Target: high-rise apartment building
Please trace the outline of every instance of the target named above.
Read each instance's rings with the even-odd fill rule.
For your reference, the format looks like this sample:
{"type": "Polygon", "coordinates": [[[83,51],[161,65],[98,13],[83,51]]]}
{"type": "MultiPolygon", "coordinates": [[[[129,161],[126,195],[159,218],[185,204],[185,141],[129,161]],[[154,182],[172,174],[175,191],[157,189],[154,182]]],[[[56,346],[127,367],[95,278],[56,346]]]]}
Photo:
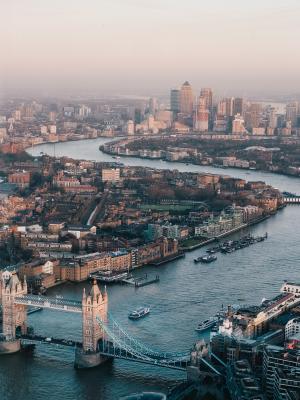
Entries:
{"type": "Polygon", "coordinates": [[[180,113],[188,115],[192,115],[193,109],[193,104],[194,98],[192,88],[188,81],[184,82],[184,83],[181,88],[180,95],[180,113]]]}

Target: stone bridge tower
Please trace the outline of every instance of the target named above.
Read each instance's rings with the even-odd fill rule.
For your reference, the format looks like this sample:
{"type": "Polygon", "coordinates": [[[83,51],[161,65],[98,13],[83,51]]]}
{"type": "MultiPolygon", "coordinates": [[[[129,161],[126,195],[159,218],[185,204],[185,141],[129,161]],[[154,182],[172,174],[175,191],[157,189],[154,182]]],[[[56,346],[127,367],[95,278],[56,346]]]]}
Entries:
{"type": "Polygon", "coordinates": [[[3,275],[2,278],[1,290],[3,319],[3,335],[5,336],[7,343],[2,342],[2,346],[6,348],[0,348],[0,352],[11,352],[18,351],[20,347],[20,343],[16,338],[16,332],[17,328],[20,329],[20,333],[25,334],[27,327],[26,323],[27,319],[27,306],[15,304],[15,298],[27,294],[27,288],[26,277],[22,285],[16,273],[6,279],[3,275]]]}
{"type": "Polygon", "coordinates": [[[103,332],[96,319],[97,317],[106,322],[107,320],[107,293],[106,291],[102,294],[97,284],[97,280],[94,280],[90,293],[87,296],[84,289],[83,293],[82,302],[82,308],[83,350],[86,351],[97,351],[98,347],[98,341],[103,338],[103,332]]]}
{"type": "Polygon", "coordinates": [[[107,360],[98,352],[98,341],[104,337],[105,333],[103,332],[96,319],[97,317],[105,322],[107,321],[107,312],[108,298],[106,290],[102,293],[99,288],[96,280],[94,280],[89,294],[87,295],[84,288],[82,299],[82,348],[76,352],[75,363],[75,367],[80,368],[88,368],[96,366],[107,360]]]}

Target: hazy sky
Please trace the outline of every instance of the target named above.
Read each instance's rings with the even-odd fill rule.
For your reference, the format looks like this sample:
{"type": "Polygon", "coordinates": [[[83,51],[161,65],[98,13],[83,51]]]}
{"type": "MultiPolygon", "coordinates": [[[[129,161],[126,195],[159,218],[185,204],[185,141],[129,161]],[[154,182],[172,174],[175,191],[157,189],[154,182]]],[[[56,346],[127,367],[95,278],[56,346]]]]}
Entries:
{"type": "Polygon", "coordinates": [[[0,85],[2,90],[37,90],[44,93],[92,91],[99,93],[130,93],[151,94],[168,92],[169,88],[178,85],[188,79],[196,90],[202,86],[211,86],[221,94],[290,93],[300,92],[300,0],[83,0],[0,0],[1,21],[0,26],[0,85]]]}

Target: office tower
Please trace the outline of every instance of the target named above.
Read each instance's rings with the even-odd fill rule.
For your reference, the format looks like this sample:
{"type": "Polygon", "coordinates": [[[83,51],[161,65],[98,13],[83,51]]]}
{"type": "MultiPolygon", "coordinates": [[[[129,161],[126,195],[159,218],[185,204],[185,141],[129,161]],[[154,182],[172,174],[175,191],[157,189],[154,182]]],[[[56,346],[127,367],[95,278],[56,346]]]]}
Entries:
{"type": "Polygon", "coordinates": [[[205,102],[205,108],[211,112],[213,104],[213,93],[211,88],[201,88],[200,95],[203,98],[205,102]]]}
{"type": "Polygon", "coordinates": [[[205,97],[200,96],[198,99],[198,103],[196,106],[194,124],[195,131],[204,132],[208,131],[209,127],[209,111],[206,107],[207,102],[205,97]]]}
{"type": "Polygon", "coordinates": [[[222,117],[226,116],[226,99],[221,99],[223,100],[220,100],[217,106],[217,114],[220,116],[224,116],[222,117]]]}
{"type": "Polygon", "coordinates": [[[243,98],[234,98],[233,101],[233,115],[239,114],[243,115],[244,108],[243,107],[243,98]]]}
{"type": "Polygon", "coordinates": [[[149,113],[154,115],[155,113],[158,109],[158,103],[156,98],[150,98],[149,103],[149,113]]]}
{"type": "Polygon", "coordinates": [[[278,117],[276,113],[276,109],[272,107],[273,108],[270,108],[268,115],[268,127],[269,127],[273,129],[277,128],[278,121],[278,117]]]}
{"type": "Polygon", "coordinates": [[[136,108],[134,111],[134,120],[135,124],[139,124],[141,123],[143,119],[142,110],[140,108],[136,108]]]}
{"type": "MultiPolygon", "coordinates": [[[[234,111],[234,98],[232,97],[228,97],[225,99],[226,105],[226,116],[228,117],[232,117],[237,114],[239,113],[237,112],[236,114],[234,111]]],[[[240,108],[243,109],[243,107],[240,108]]],[[[241,113],[240,113],[241,115],[243,114],[241,113]]]]}
{"type": "Polygon", "coordinates": [[[297,126],[298,110],[299,112],[298,107],[299,107],[298,102],[293,102],[286,105],[286,120],[287,122],[290,121],[292,125],[292,128],[297,126]]]}
{"type": "Polygon", "coordinates": [[[180,93],[180,113],[188,115],[192,115],[193,109],[193,93],[191,85],[187,81],[182,85],[180,93]]]}
{"type": "Polygon", "coordinates": [[[181,93],[179,89],[171,89],[170,94],[170,107],[171,111],[175,114],[179,112],[180,112],[180,93],[181,93]]]}
{"type": "Polygon", "coordinates": [[[232,123],[232,134],[239,134],[246,133],[246,130],[244,124],[244,120],[240,114],[236,114],[234,119],[232,123]]]}
{"type": "Polygon", "coordinates": [[[135,131],[135,129],[134,122],[132,120],[128,120],[126,126],[126,131],[127,135],[132,136],[130,135],[134,135],[135,131]]]}
{"type": "Polygon", "coordinates": [[[260,126],[261,116],[261,105],[257,103],[251,103],[248,107],[246,112],[245,113],[245,125],[247,129],[251,129],[256,128],[260,126]]]}
{"type": "Polygon", "coordinates": [[[224,98],[218,103],[217,110],[218,115],[222,116],[231,117],[234,115],[233,112],[233,98],[224,98]]]}

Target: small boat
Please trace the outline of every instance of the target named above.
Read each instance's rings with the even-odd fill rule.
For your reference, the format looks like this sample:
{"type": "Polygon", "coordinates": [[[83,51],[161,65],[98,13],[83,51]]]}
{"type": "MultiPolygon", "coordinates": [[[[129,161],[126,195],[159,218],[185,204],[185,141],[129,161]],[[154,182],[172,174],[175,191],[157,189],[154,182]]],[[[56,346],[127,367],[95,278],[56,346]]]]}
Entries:
{"type": "Polygon", "coordinates": [[[211,318],[209,319],[204,321],[200,323],[199,324],[195,330],[199,332],[204,331],[215,326],[217,324],[218,320],[217,318],[211,318]]]}
{"type": "Polygon", "coordinates": [[[150,307],[139,307],[139,308],[131,312],[128,316],[129,319],[136,320],[141,318],[149,314],[150,312],[150,307]]]}
{"type": "Polygon", "coordinates": [[[201,256],[195,259],[194,260],[195,263],[201,262],[202,263],[210,263],[217,260],[217,256],[213,254],[211,254],[209,255],[201,256]]]}

